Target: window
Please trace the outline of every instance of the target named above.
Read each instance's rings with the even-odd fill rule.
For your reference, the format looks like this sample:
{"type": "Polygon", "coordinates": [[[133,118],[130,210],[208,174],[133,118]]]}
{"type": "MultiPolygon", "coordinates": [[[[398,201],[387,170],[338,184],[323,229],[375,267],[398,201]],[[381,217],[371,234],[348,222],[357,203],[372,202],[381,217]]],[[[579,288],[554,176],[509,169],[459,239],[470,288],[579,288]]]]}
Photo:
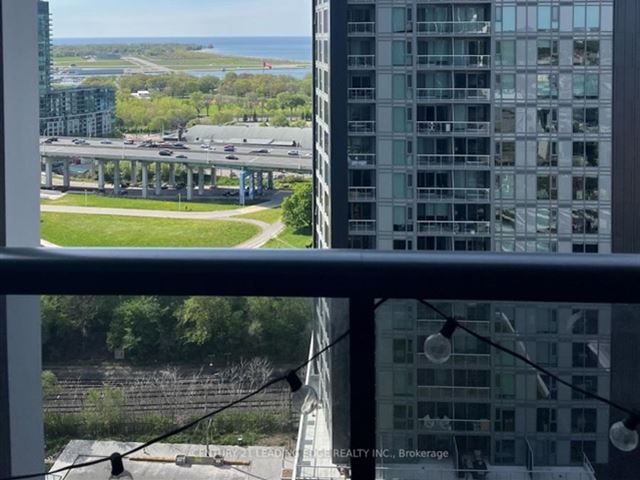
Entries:
{"type": "Polygon", "coordinates": [[[537,45],[537,61],[538,65],[558,65],[558,40],[538,40],[537,45]]]}
{"type": "Polygon", "coordinates": [[[542,176],[537,176],[537,200],[557,200],[557,176],[553,175],[546,175],[542,176]]]}
{"type": "Polygon", "coordinates": [[[394,429],[402,430],[403,429],[413,429],[414,422],[413,419],[413,406],[405,405],[394,405],[393,411],[394,425],[394,429]]]}
{"type": "Polygon", "coordinates": [[[584,243],[573,243],[572,246],[572,253],[584,253],[591,254],[595,253],[595,254],[599,253],[599,248],[598,244],[584,243]]]}
{"type": "Polygon", "coordinates": [[[572,366],[575,368],[597,368],[598,364],[598,360],[597,355],[590,347],[588,343],[583,343],[577,342],[572,344],[572,366]]]}
{"type": "Polygon", "coordinates": [[[515,459],[516,457],[515,440],[502,439],[504,440],[495,440],[495,462],[498,464],[503,464],[510,465],[515,463],[515,459]]]}
{"type": "Polygon", "coordinates": [[[496,133],[515,133],[515,108],[497,108],[495,111],[495,129],[496,133]]]}
{"type": "Polygon", "coordinates": [[[537,27],[538,31],[557,31],[559,27],[559,10],[557,6],[538,6],[538,18],[537,27]]]}
{"type": "Polygon", "coordinates": [[[574,43],[573,65],[592,66],[600,65],[600,44],[599,40],[575,40],[574,43]]]}
{"type": "Polygon", "coordinates": [[[495,165],[500,167],[511,166],[515,166],[515,141],[505,141],[501,142],[496,142],[495,161],[495,165]]]}
{"type": "Polygon", "coordinates": [[[597,167],[599,158],[599,146],[598,142],[573,142],[573,166],[575,167],[579,166],[588,167],[597,167]]]}
{"type": "Polygon", "coordinates": [[[598,182],[598,177],[586,176],[573,176],[573,200],[584,201],[597,201],[599,189],[598,182]]]}
{"type": "Polygon", "coordinates": [[[558,74],[542,74],[537,76],[537,94],[538,98],[557,99],[558,97],[558,74]]]}
{"type": "Polygon", "coordinates": [[[537,398],[539,400],[557,400],[557,380],[544,374],[540,374],[538,378],[539,379],[538,383],[537,398]]]}
{"type": "Polygon", "coordinates": [[[394,395],[399,396],[406,396],[415,395],[415,388],[413,385],[413,373],[410,371],[393,371],[393,387],[394,395]]]}
{"type": "Polygon", "coordinates": [[[573,94],[574,98],[595,99],[599,98],[599,74],[580,74],[576,73],[573,77],[573,94]]]}
{"type": "Polygon", "coordinates": [[[571,331],[575,334],[581,334],[598,335],[598,311],[593,309],[583,310],[574,309],[571,318],[571,331]]]}
{"type": "Polygon", "coordinates": [[[598,211],[590,209],[574,209],[572,212],[572,225],[574,234],[598,234],[598,211]]]}
{"type": "Polygon", "coordinates": [[[401,7],[399,8],[392,8],[392,29],[394,33],[403,33],[407,31],[407,10],[401,7]]]}
{"type": "Polygon", "coordinates": [[[515,432],[515,409],[495,408],[495,431],[500,432],[515,432]]]}
{"type": "Polygon", "coordinates": [[[515,210],[506,208],[496,208],[496,225],[495,223],[496,232],[505,233],[511,233],[515,232],[515,210]]]}
{"type": "Polygon", "coordinates": [[[555,334],[558,332],[558,328],[557,311],[554,309],[541,309],[536,311],[536,334],[555,334]]]}
{"type": "Polygon", "coordinates": [[[557,350],[558,344],[555,342],[546,342],[540,341],[536,343],[536,359],[539,364],[543,366],[550,366],[554,367],[557,366],[558,358],[557,350]]]}
{"type": "Polygon", "coordinates": [[[408,143],[404,140],[393,140],[393,145],[392,160],[394,165],[403,165],[407,164],[408,154],[407,155],[408,143]]]}
{"type": "MultiPolygon", "coordinates": [[[[572,378],[572,384],[581,388],[593,394],[597,394],[598,390],[598,377],[593,375],[573,375],[572,378]]],[[[572,390],[572,400],[592,400],[592,398],[585,395],[581,393],[572,390]]]]}
{"type": "Polygon", "coordinates": [[[541,140],[537,142],[537,162],[538,166],[549,166],[553,167],[557,166],[558,160],[558,145],[556,141],[541,140]]]}
{"type": "Polygon", "coordinates": [[[549,433],[557,431],[557,413],[556,409],[552,408],[536,408],[536,428],[537,432],[544,433],[549,433]]]}
{"type": "Polygon", "coordinates": [[[584,457],[586,457],[593,462],[596,457],[596,442],[592,440],[572,440],[570,443],[570,452],[571,462],[582,465],[584,464],[584,457]]]}
{"type": "Polygon", "coordinates": [[[393,363],[413,363],[413,341],[410,339],[393,339],[393,363]]]}
{"type": "Polygon", "coordinates": [[[516,11],[514,6],[507,6],[503,7],[496,7],[496,32],[515,32],[516,26],[516,11]]]}
{"type": "Polygon", "coordinates": [[[515,40],[502,40],[496,42],[496,65],[501,66],[514,66],[516,62],[516,57],[515,40]]]}
{"type": "Polygon", "coordinates": [[[558,112],[557,108],[539,108],[537,111],[537,131],[540,133],[553,133],[557,132],[558,126],[558,112]]]}
{"type": "Polygon", "coordinates": [[[515,175],[511,174],[497,174],[496,177],[496,199],[514,199],[515,195],[515,175]]]}
{"type": "Polygon", "coordinates": [[[496,74],[496,98],[501,99],[515,99],[516,85],[515,74],[496,74]]]}
{"type": "Polygon", "coordinates": [[[393,230],[396,232],[400,232],[413,231],[413,210],[411,207],[395,206],[393,208],[393,230]]]}
{"type": "Polygon", "coordinates": [[[599,108],[586,108],[581,107],[573,109],[573,133],[599,133],[599,108]]]}
{"type": "Polygon", "coordinates": [[[541,208],[536,209],[536,231],[539,233],[557,233],[557,209],[541,208]]]}
{"type": "Polygon", "coordinates": [[[571,411],[571,417],[572,433],[595,433],[596,431],[597,410],[593,408],[573,408],[571,411]]]}
{"type": "Polygon", "coordinates": [[[515,374],[508,374],[495,374],[496,397],[500,399],[515,399],[515,374]]]}

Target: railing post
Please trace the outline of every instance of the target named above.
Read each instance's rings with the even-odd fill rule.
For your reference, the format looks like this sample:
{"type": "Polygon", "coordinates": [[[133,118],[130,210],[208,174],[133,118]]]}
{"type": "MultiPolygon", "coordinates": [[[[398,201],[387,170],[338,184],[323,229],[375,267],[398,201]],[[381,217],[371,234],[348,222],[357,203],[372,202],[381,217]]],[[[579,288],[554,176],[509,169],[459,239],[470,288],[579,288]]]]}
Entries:
{"type": "Polygon", "coordinates": [[[375,336],[375,306],[373,298],[363,297],[350,298],[349,309],[350,330],[350,433],[351,465],[352,480],[373,480],[375,476],[376,423],[375,354],[376,343],[375,336]]]}

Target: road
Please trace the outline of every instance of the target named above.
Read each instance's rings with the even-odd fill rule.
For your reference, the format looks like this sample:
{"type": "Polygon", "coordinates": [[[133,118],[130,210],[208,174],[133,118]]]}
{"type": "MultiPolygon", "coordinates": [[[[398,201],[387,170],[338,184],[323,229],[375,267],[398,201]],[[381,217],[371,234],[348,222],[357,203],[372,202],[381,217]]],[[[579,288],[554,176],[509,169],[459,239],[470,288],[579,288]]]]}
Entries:
{"type": "Polygon", "coordinates": [[[127,61],[133,64],[138,66],[141,73],[148,74],[167,74],[174,73],[173,69],[159,65],[148,60],[137,57],[123,57],[123,60],[127,61]]]}
{"type": "Polygon", "coordinates": [[[125,145],[122,140],[112,141],[108,144],[103,144],[96,140],[87,145],[75,145],[68,139],[61,140],[51,144],[42,143],[40,150],[41,156],[49,158],[91,158],[109,160],[130,160],[150,162],[177,163],[183,163],[198,167],[212,167],[238,170],[243,169],[267,171],[284,171],[298,173],[312,173],[312,159],[310,151],[299,150],[299,155],[289,155],[290,147],[255,147],[238,146],[233,154],[239,160],[230,160],[226,158],[231,153],[225,152],[222,145],[214,146],[215,151],[201,149],[199,145],[189,145],[189,150],[182,150],[174,149],[173,157],[159,156],[159,149],[142,148],[135,146],[125,145]],[[257,153],[257,150],[267,149],[269,153],[257,153]],[[183,155],[188,158],[177,158],[178,155],[183,155]]]}
{"type": "MultiPolygon", "coordinates": [[[[270,224],[259,220],[244,218],[236,218],[244,215],[259,212],[265,210],[279,207],[287,195],[279,191],[270,201],[257,205],[231,210],[208,212],[192,212],[132,209],[106,208],[67,206],[41,205],[41,212],[81,214],[138,217],[176,219],[203,220],[221,220],[252,224],[260,229],[260,233],[247,241],[234,247],[240,249],[259,249],[272,239],[278,236],[285,228],[284,224],[280,221],[274,224],[270,224]]],[[[45,240],[41,240],[41,246],[54,248],[59,246],[45,240]]]]}

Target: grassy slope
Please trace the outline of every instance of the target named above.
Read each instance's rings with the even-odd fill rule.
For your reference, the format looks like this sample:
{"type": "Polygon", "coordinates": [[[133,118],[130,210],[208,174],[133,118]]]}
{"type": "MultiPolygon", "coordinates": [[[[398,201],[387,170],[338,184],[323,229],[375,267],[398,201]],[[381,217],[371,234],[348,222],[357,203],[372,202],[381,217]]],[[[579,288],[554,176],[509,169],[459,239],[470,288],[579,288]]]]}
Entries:
{"type": "Polygon", "coordinates": [[[312,240],[311,235],[294,231],[288,227],[277,237],[269,241],[263,248],[274,249],[281,249],[304,248],[311,244],[312,240]]]}
{"type": "MultiPolygon", "coordinates": [[[[161,210],[178,211],[178,201],[168,200],[142,199],[88,195],[86,205],[85,203],[85,194],[68,194],[56,200],[43,200],[42,205],[63,206],[83,206],[105,208],[139,209],[146,210],[161,210]]],[[[199,202],[197,201],[187,202],[183,200],[180,205],[180,211],[201,211],[205,212],[212,211],[232,210],[241,207],[237,202],[199,202]]]]}
{"type": "Polygon", "coordinates": [[[236,218],[243,218],[257,220],[265,222],[271,224],[277,223],[282,217],[282,212],[281,208],[272,208],[256,212],[237,216],[236,218]]]}
{"type": "Polygon", "coordinates": [[[42,238],[57,245],[71,247],[216,247],[231,247],[240,244],[258,234],[260,230],[255,226],[236,222],[185,220],[158,218],[143,218],[97,215],[42,213],[42,238]]]}

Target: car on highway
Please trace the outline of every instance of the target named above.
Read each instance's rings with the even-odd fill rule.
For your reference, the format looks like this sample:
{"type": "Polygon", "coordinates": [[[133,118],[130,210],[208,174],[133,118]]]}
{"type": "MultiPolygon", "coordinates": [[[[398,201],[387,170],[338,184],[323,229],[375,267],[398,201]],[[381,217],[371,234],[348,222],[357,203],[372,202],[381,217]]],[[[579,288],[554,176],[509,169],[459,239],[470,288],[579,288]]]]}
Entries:
{"type": "Polygon", "coordinates": [[[83,139],[74,139],[73,142],[76,145],[88,145],[89,143],[89,142],[83,139]]]}
{"type": "Polygon", "coordinates": [[[110,145],[114,142],[107,140],[102,140],[100,143],[100,144],[105,145],[110,145]]]}
{"type": "Polygon", "coordinates": [[[228,160],[238,160],[239,158],[237,156],[233,155],[227,155],[225,158],[228,160]]]}
{"type": "Polygon", "coordinates": [[[290,156],[299,156],[300,154],[301,153],[297,150],[291,150],[286,153],[290,156]]]}
{"type": "Polygon", "coordinates": [[[270,153],[270,150],[268,149],[263,148],[263,149],[252,150],[250,153],[255,154],[266,154],[270,153]]]}
{"type": "Polygon", "coordinates": [[[236,150],[234,145],[229,144],[224,146],[224,151],[227,152],[235,152],[235,150],[236,150]]]}
{"type": "Polygon", "coordinates": [[[177,159],[188,159],[188,156],[184,155],[185,154],[181,154],[174,157],[177,159]]]}
{"type": "Polygon", "coordinates": [[[56,142],[57,142],[60,140],[56,137],[51,137],[44,140],[44,143],[49,144],[56,142]]]}
{"type": "Polygon", "coordinates": [[[180,149],[185,150],[189,148],[182,143],[173,143],[173,148],[178,149],[180,149]]]}
{"type": "Polygon", "coordinates": [[[126,140],[122,143],[124,143],[124,145],[133,145],[135,144],[134,140],[132,140],[128,139],[130,140],[126,140]]]}
{"type": "Polygon", "coordinates": [[[165,142],[158,144],[159,149],[160,148],[165,149],[169,149],[174,147],[173,144],[165,142]]]}
{"type": "Polygon", "coordinates": [[[161,156],[172,156],[173,154],[174,153],[170,150],[164,149],[165,150],[161,150],[157,153],[161,156]]]}

